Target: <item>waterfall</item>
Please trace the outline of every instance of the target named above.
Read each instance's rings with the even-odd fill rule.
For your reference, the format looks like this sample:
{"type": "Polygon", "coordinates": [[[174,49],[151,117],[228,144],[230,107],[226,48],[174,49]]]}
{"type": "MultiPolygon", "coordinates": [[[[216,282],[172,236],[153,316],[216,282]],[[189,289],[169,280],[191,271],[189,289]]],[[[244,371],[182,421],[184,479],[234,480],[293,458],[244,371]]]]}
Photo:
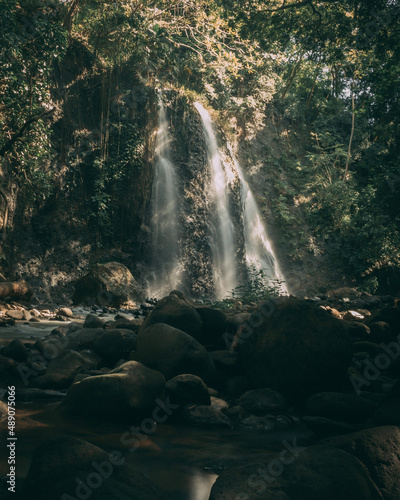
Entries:
{"type": "MultiPolygon", "coordinates": [[[[260,271],[271,280],[276,280],[283,281],[284,279],[277,260],[275,256],[264,225],[261,216],[256,200],[244,176],[242,169],[233,152],[231,145],[228,143],[228,149],[236,169],[239,178],[243,220],[245,245],[245,253],[246,265],[249,270],[260,271]]],[[[288,293],[285,283],[280,283],[278,288],[283,295],[288,293]]]]}
{"type": "Polygon", "coordinates": [[[177,287],[180,280],[181,268],[178,241],[179,237],[178,218],[178,178],[173,164],[171,160],[170,148],[171,138],[169,132],[169,125],[166,112],[161,93],[159,99],[159,106],[158,127],[155,151],[155,163],[151,205],[152,205],[151,235],[152,245],[152,272],[150,278],[149,295],[161,297],[177,287]]]}
{"type": "Polygon", "coordinates": [[[215,291],[217,298],[225,298],[237,285],[237,274],[236,251],[235,233],[229,206],[229,201],[228,197],[229,187],[225,171],[221,159],[215,134],[213,130],[212,121],[208,112],[199,102],[193,104],[201,116],[206,141],[209,165],[211,173],[212,187],[212,194],[214,199],[216,212],[215,222],[210,224],[211,235],[210,242],[213,261],[213,266],[215,291]]]}

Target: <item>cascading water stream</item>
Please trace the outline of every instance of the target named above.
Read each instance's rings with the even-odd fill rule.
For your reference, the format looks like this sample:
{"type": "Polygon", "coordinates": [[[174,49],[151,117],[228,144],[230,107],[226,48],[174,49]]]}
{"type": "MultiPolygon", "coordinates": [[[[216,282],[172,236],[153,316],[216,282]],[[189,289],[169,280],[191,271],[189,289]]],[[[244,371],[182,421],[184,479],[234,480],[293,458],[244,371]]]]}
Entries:
{"type": "Polygon", "coordinates": [[[150,284],[149,289],[150,296],[160,296],[176,288],[180,280],[181,269],[178,240],[179,236],[178,219],[178,181],[176,172],[170,157],[170,141],[169,126],[165,107],[161,93],[159,99],[159,108],[158,127],[155,152],[156,157],[152,193],[152,212],[151,229],[153,270],[149,280],[150,284]]]}
{"type": "Polygon", "coordinates": [[[228,149],[235,166],[240,182],[240,186],[244,229],[246,265],[249,270],[261,271],[271,280],[279,280],[278,288],[283,295],[288,293],[283,276],[267,235],[256,200],[247,182],[244,177],[242,169],[233,152],[231,145],[228,143],[228,149]]]}
{"type": "Polygon", "coordinates": [[[230,294],[237,285],[237,274],[236,253],[235,234],[234,227],[230,213],[229,206],[228,192],[229,188],[225,172],[221,160],[216,137],[213,130],[211,117],[208,112],[200,103],[196,102],[194,105],[201,117],[206,140],[212,183],[212,187],[216,208],[216,223],[211,228],[212,233],[211,238],[211,248],[213,260],[213,267],[215,287],[215,293],[218,298],[223,298],[230,294]]]}

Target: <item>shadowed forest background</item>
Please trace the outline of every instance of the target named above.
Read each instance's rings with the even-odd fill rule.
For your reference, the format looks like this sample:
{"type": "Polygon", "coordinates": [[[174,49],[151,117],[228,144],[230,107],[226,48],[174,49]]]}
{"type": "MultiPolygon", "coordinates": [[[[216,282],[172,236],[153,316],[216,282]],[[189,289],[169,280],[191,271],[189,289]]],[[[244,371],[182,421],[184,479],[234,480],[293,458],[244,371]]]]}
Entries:
{"type": "MultiPolygon", "coordinates": [[[[188,153],[190,143],[196,142],[197,121],[193,113],[193,102],[198,101],[213,111],[212,118],[218,127],[220,139],[231,143],[254,192],[290,290],[296,293],[316,293],[337,285],[353,284],[370,293],[396,293],[399,289],[400,166],[398,162],[400,81],[400,5],[395,1],[231,1],[227,0],[161,1],[94,1],[0,0],[0,182],[1,270],[9,279],[30,278],[43,297],[63,298],[71,293],[72,282],[86,272],[91,263],[116,260],[129,266],[138,280],[144,278],[149,256],[149,221],[159,90],[163,91],[174,136],[173,153],[183,172],[194,164],[196,153],[188,153]]],[[[192,204],[201,203],[194,189],[192,204]]]]}

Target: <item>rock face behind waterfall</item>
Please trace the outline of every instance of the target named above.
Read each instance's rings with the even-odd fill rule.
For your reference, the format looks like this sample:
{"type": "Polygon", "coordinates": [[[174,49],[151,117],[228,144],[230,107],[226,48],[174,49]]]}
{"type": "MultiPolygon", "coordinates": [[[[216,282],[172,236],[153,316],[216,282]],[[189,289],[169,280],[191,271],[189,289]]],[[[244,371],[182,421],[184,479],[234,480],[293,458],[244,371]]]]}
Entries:
{"type": "Polygon", "coordinates": [[[142,301],[145,297],[145,292],[136,281],[127,267],[117,262],[111,262],[104,264],[97,264],[93,266],[89,273],[77,281],[73,298],[74,304],[86,304],[91,305],[95,303],[108,306],[119,307],[123,304],[130,301],[142,301]]]}
{"type": "Polygon", "coordinates": [[[345,324],[329,315],[326,311],[305,301],[294,298],[281,298],[270,302],[267,308],[259,308],[242,328],[236,338],[241,361],[247,375],[257,388],[267,387],[275,389],[291,398],[298,398],[318,392],[341,387],[345,381],[352,354],[350,339],[345,324]]]}

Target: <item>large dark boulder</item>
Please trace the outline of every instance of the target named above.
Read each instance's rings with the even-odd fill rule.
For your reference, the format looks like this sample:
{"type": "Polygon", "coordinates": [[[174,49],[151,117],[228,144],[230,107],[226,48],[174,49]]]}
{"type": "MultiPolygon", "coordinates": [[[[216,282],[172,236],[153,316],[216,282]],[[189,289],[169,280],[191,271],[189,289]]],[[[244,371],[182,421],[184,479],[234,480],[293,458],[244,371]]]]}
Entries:
{"type": "Polygon", "coordinates": [[[351,394],[332,392],[325,392],[313,395],[306,401],[306,412],[310,415],[318,416],[351,423],[359,423],[364,421],[373,415],[377,405],[372,402],[360,397],[355,394],[351,394]]]}
{"type": "Polygon", "coordinates": [[[127,464],[121,452],[117,451],[108,452],[83,440],[68,436],[51,440],[45,442],[35,451],[27,478],[23,486],[23,498],[38,500],[51,500],[69,498],[82,498],[94,500],[108,500],[112,499],[125,500],[166,500],[166,496],[149,480],[139,471],[127,464]]]}
{"type": "MultiPolygon", "coordinates": [[[[400,475],[400,428],[392,426],[385,426],[383,427],[373,428],[364,430],[354,433],[328,439],[321,442],[319,446],[313,447],[315,449],[321,448],[326,449],[340,449],[351,454],[359,460],[368,468],[371,478],[379,488],[385,500],[398,500],[400,497],[400,483],[398,479],[400,475]]],[[[337,498],[345,498],[341,496],[337,498]]]]}
{"type": "Polygon", "coordinates": [[[85,371],[96,368],[101,359],[97,354],[88,351],[78,352],[71,350],[67,350],[62,353],[61,356],[57,357],[49,362],[47,370],[45,374],[33,380],[32,385],[39,388],[46,389],[64,389],[69,387],[72,383],[76,375],[85,371]]]}
{"type": "Polygon", "coordinates": [[[222,473],[215,483],[211,491],[210,500],[329,500],[383,500],[382,496],[371,478],[367,468],[356,458],[349,453],[337,449],[329,450],[299,449],[291,444],[284,441],[281,452],[275,455],[268,455],[265,459],[249,465],[231,468],[222,473]]]}
{"type": "Polygon", "coordinates": [[[142,288],[136,281],[127,267],[117,262],[111,262],[104,264],[98,264],[94,265],[88,274],[77,281],[75,287],[75,291],[72,299],[74,304],[82,304],[91,305],[96,304],[118,308],[128,302],[139,302],[145,299],[145,292],[142,288]]]}
{"type": "Polygon", "coordinates": [[[288,407],[282,395],[276,391],[266,388],[267,389],[252,390],[248,391],[240,397],[238,404],[248,412],[258,415],[263,415],[269,413],[275,414],[283,412],[288,407]]]}
{"type": "Polygon", "coordinates": [[[39,341],[35,344],[36,348],[41,352],[44,358],[48,361],[56,358],[60,356],[67,350],[74,350],[78,351],[91,348],[95,339],[104,333],[104,328],[80,328],[79,326],[73,325],[75,326],[66,332],[68,333],[63,333],[51,334],[44,339],[39,341]]]}
{"type": "Polygon", "coordinates": [[[206,306],[195,307],[202,321],[202,331],[201,338],[199,340],[207,349],[214,348],[224,349],[226,346],[226,338],[225,334],[229,326],[226,314],[221,310],[206,306]]]}
{"type": "Polygon", "coordinates": [[[141,332],[152,325],[160,323],[166,324],[184,332],[201,342],[202,338],[202,321],[200,316],[191,302],[181,294],[177,295],[176,292],[172,292],[169,296],[165,297],[159,301],[153,311],[148,315],[143,324],[140,330],[141,332]]]}
{"type": "Polygon", "coordinates": [[[24,362],[27,358],[27,350],[23,342],[19,339],[14,339],[11,343],[6,346],[2,351],[2,355],[9,357],[17,361],[24,362]]]}
{"type": "Polygon", "coordinates": [[[273,388],[289,398],[297,399],[319,392],[340,388],[347,381],[347,370],[350,364],[352,355],[351,342],[344,322],[333,317],[326,311],[306,301],[293,298],[280,298],[261,305],[239,331],[234,342],[239,350],[240,359],[247,376],[257,388],[273,388]]]}
{"type": "Polygon", "coordinates": [[[172,403],[182,406],[189,404],[198,404],[209,405],[211,404],[211,400],[207,386],[200,377],[190,374],[182,374],[170,379],[166,384],[166,395],[170,397],[172,403]]]}
{"type": "Polygon", "coordinates": [[[134,359],[153,369],[160,371],[168,380],[180,374],[193,374],[198,376],[208,383],[214,378],[215,372],[215,366],[209,354],[202,345],[191,336],[180,330],[169,325],[161,323],[157,323],[143,330],[141,330],[137,338],[137,349],[134,355],[134,359]]]}
{"type": "Polygon", "coordinates": [[[121,359],[128,359],[131,351],[136,349],[137,335],[130,330],[117,329],[107,330],[93,341],[93,350],[96,352],[106,360],[114,364],[121,359]]]}
{"type": "Polygon", "coordinates": [[[386,306],[381,309],[374,312],[368,319],[367,324],[371,324],[377,322],[382,322],[386,323],[390,326],[392,334],[397,335],[400,333],[400,307],[396,306],[394,307],[386,306]]]}
{"type": "Polygon", "coordinates": [[[104,375],[92,376],[72,385],[60,407],[61,412],[68,415],[80,415],[97,419],[104,419],[112,421],[133,420],[138,421],[142,418],[150,417],[158,399],[164,396],[165,384],[165,379],[161,373],[146,367],[136,361],[130,361],[104,375]]]}

